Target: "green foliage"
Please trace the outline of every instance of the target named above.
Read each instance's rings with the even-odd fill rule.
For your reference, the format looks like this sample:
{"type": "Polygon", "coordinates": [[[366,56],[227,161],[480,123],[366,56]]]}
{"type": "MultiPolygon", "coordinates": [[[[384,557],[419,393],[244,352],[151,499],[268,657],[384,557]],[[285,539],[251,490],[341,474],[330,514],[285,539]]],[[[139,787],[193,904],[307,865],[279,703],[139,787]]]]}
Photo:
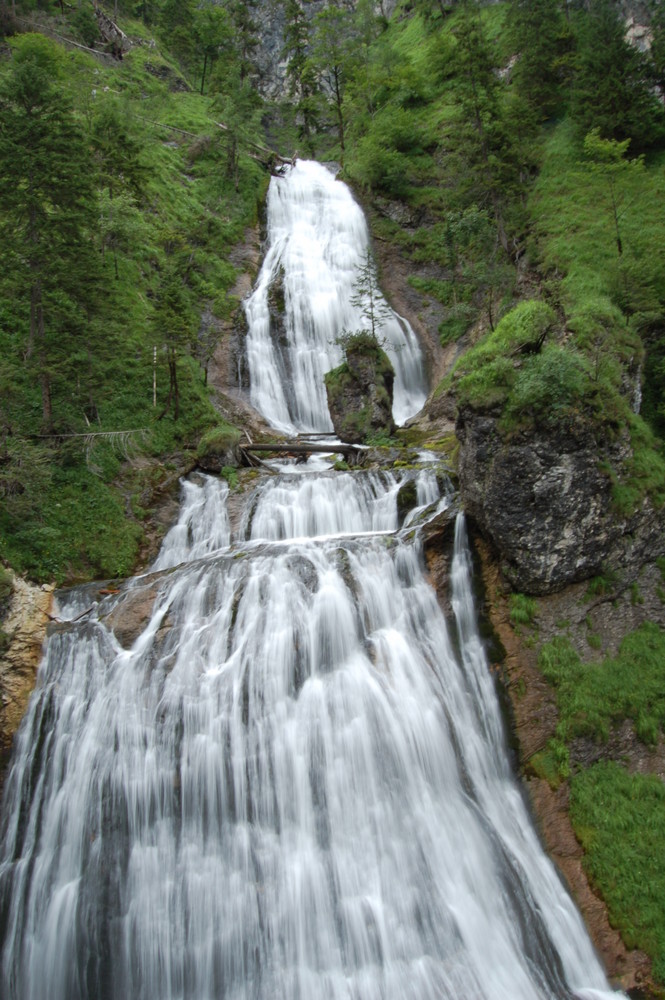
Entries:
{"type": "Polygon", "coordinates": [[[560,739],[550,739],[545,748],[532,756],[529,761],[529,769],[537,776],[545,779],[553,789],[558,788],[563,781],[570,777],[570,757],[568,749],[560,739]]]}
{"type": "Polygon", "coordinates": [[[507,417],[513,424],[524,417],[537,415],[542,420],[556,419],[576,402],[583,382],[580,362],[553,344],[539,353],[556,320],[554,312],[545,302],[529,300],[519,304],[502,318],[496,329],[465,354],[457,364],[448,380],[448,385],[452,386],[460,403],[482,408],[504,404],[507,417]]]}
{"type": "Polygon", "coordinates": [[[563,86],[570,76],[573,41],[569,25],[559,0],[511,0],[508,13],[507,32],[510,43],[517,55],[517,61],[511,73],[512,82],[522,97],[540,118],[548,118],[561,108],[563,97],[563,86]]]}
{"type": "Polygon", "coordinates": [[[8,605],[14,590],[13,575],[6,569],[0,565],[0,618],[3,617],[8,605]]]}
{"type": "MultiPolygon", "coordinates": [[[[222,420],[209,430],[202,436],[197,448],[197,458],[201,459],[211,455],[226,455],[240,442],[241,434],[239,429],[222,420]]],[[[224,475],[224,468],[232,468],[226,464],[222,469],[222,475],[224,475]]]]}
{"type": "Polygon", "coordinates": [[[545,677],[556,689],[560,717],[558,736],[566,741],[576,736],[588,736],[601,741],[607,740],[611,726],[625,719],[631,719],[641,740],[653,745],[665,726],[665,635],[657,625],[648,622],[624,638],[617,656],[598,663],[584,664],[567,639],[559,637],[542,647],[538,663],[545,677]]]}
{"type": "Polygon", "coordinates": [[[199,342],[200,315],[204,305],[225,319],[233,306],[227,295],[236,277],[228,253],[256,216],[258,200],[266,182],[258,166],[245,156],[244,138],[238,142],[233,184],[224,184],[227,151],[206,100],[191,92],[169,90],[169,83],[180,77],[159,51],[135,46],[117,66],[108,68],[34,35],[17,39],[14,58],[0,65],[0,92],[6,119],[15,122],[10,134],[0,129],[0,157],[13,184],[2,184],[3,266],[0,272],[0,554],[14,566],[39,579],[68,579],[130,572],[142,537],[141,510],[129,497],[139,480],[124,460],[142,451],[156,457],[193,447],[215,418],[197,359],[208,357],[216,344],[199,342]],[[33,141],[20,123],[27,97],[50,109],[47,118],[27,123],[42,130],[32,178],[45,177],[41,187],[13,183],[28,168],[33,141]],[[33,216],[44,225],[32,271],[20,266],[18,252],[33,202],[33,216]],[[34,347],[27,364],[23,356],[31,336],[31,292],[38,273],[44,314],[43,353],[39,325],[32,332],[34,347]],[[54,428],[80,437],[37,439],[44,420],[44,373],[48,378],[54,428]],[[100,437],[91,452],[84,434],[131,430],[129,456],[100,437]],[[177,382],[179,413],[172,404],[164,417],[174,371],[177,382]],[[195,141],[152,121],[196,134],[195,141]],[[153,375],[156,379],[157,405],[153,407],[153,375]]]}
{"type": "Polygon", "coordinates": [[[592,0],[579,10],[576,17],[576,31],[577,47],[571,99],[572,116],[584,134],[595,127],[604,138],[621,140],[632,139],[634,147],[641,150],[662,143],[665,139],[665,119],[662,108],[649,85],[649,75],[645,57],[625,40],[625,27],[618,6],[611,0],[592,0]]]}
{"type": "Polygon", "coordinates": [[[510,599],[511,610],[510,611],[510,619],[514,626],[525,625],[531,625],[538,611],[538,605],[536,600],[521,593],[512,593],[510,599]]]}
{"type": "Polygon", "coordinates": [[[665,984],[665,914],[662,904],[665,893],[665,858],[662,848],[665,837],[665,787],[659,777],[630,773],[614,761],[596,765],[575,775],[571,783],[571,817],[577,836],[585,850],[584,865],[594,885],[608,905],[611,924],[619,929],[628,948],[640,948],[652,957],[654,977],[665,984]]]}
{"type": "MultiPolygon", "coordinates": [[[[361,330],[342,334],[338,341],[343,348],[345,359],[341,365],[327,373],[324,377],[327,395],[332,406],[341,409],[339,401],[344,399],[347,393],[355,394],[358,381],[364,386],[370,381],[375,387],[376,399],[386,404],[389,413],[389,398],[385,386],[385,381],[392,381],[394,374],[392,364],[376,338],[369,330],[361,330]]],[[[344,440],[361,441],[370,444],[381,445],[390,443],[393,426],[391,416],[387,427],[378,430],[372,423],[370,407],[366,405],[355,411],[345,412],[342,421],[342,432],[344,440]]]]}

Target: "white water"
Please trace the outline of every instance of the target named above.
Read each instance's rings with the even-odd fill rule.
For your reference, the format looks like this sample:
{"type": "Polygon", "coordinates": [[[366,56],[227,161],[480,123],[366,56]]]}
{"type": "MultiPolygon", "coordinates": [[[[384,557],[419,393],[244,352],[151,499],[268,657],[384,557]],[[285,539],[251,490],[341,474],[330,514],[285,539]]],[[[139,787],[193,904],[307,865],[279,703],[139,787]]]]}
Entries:
{"type": "MultiPolygon", "coordinates": [[[[166,537],[163,555],[169,563],[177,535],[183,564],[157,576],[159,593],[149,621],[130,649],[124,651],[96,615],[50,637],[36,692],[20,731],[4,804],[0,881],[0,923],[4,939],[0,995],[11,1000],[314,1000],[532,1000],[611,996],[579,917],[539,844],[506,760],[499,709],[476,627],[463,522],[459,521],[451,580],[456,634],[453,638],[423,573],[417,544],[396,534],[398,478],[392,476],[344,475],[272,477],[251,497],[239,540],[203,558],[195,531],[166,537]]],[[[216,483],[186,484],[180,525],[206,520],[224,497],[216,483]]],[[[435,500],[435,478],[421,472],[417,502],[435,500]]]]}
{"type": "MultiPolygon", "coordinates": [[[[369,238],[364,216],[347,187],[320,163],[298,160],[285,176],[272,178],[268,198],[268,250],[253,294],[245,305],[248,324],[247,348],[252,404],[277,428],[283,431],[332,431],[323,378],[325,373],[342,362],[342,351],[336,342],[341,333],[369,327],[360,310],[351,304],[359,266],[364,260],[369,238]],[[283,342],[270,325],[269,291],[281,274],[283,284],[285,332],[283,342]]],[[[412,328],[393,311],[379,332],[395,369],[393,413],[396,424],[402,424],[422,408],[427,394],[419,346],[412,328]]]]}

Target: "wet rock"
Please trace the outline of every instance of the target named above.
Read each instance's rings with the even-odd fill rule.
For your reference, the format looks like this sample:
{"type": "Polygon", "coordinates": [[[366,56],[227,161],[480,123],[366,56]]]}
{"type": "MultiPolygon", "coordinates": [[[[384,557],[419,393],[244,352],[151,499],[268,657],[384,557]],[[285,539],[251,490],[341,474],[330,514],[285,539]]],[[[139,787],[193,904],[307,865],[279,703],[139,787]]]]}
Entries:
{"type": "Polygon", "coordinates": [[[643,563],[665,552],[664,517],[647,500],[629,517],[620,517],[614,509],[609,468],[620,469],[631,454],[626,438],[601,447],[586,426],[524,432],[507,439],[500,433],[495,416],[462,409],[455,428],[460,441],[459,478],[464,507],[499,554],[503,572],[514,588],[534,594],[550,593],[576,581],[587,579],[611,568],[626,574],[637,573],[643,563]]]}
{"type": "Polygon", "coordinates": [[[145,628],[150,620],[158,592],[159,580],[154,580],[143,586],[126,591],[114,602],[110,611],[106,614],[100,613],[99,618],[114,634],[119,643],[126,649],[130,648],[145,628]]]}

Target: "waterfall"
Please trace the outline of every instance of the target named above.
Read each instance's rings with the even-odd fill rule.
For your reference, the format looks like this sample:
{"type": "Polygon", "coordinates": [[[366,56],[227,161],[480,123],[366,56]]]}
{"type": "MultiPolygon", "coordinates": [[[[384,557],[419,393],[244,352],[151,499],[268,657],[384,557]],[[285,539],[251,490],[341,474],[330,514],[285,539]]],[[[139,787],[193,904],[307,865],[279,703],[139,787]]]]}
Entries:
{"type": "Polygon", "coordinates": [[[579,917],[539,844],[506,758],[498,705],[476,626],[463,521],[459,519],[451,577],[452,633],[422,571],[417,529],[399,529],[398,491],[414,474],[421,511],[436,510],[436,476],[423,472],[269,476],[250,496],[234,539],[219,511],[227,490],[208,477],[185,483],[180,521],[165,540],[157,571],[101,601],[90,615],[51,634],[31,704],[19,733],[4,802],[0,862],[0,925],[3,937],[1,994],[11,1000],[204,1000],[219,998],[370,1000],[535,1000],[610,996],[579,917]],[[122,604],[149,586],[155,602],[141,633],[124,649],[110,626],[122,604]],[[207,551],[191,525],[219,520],[225,525],[207,551]]]}
{"type": "MultiPolygon", "coordinates": [[[[272,178],[267,199],[268,247],[254,292],[245,305],[248,324],[247,349],[251,402],[277,428],[283,431],[332,431],[323,378],[324,374],[342,362],[342,351],[337,341],[341,334],[369,327],[359,307],[352,304],[358,269],[365,259],[369,238],[365,217],[349,191],[326,167],[314,162],[300,160],[284,176],[272,178]]],[[[395,370],[393,413],[396,424],[402,424],[421,409],[426,399],[425,376],[416,336],[407,321],[386,307],[387,315],[379,334],[395,370]]]]}
{"type": "MultiPolygon", "coordinates": [[[[464,521],[458,515],[450,576],[450,621],[446,618],[424,573],[420,529],[452,506],[452,488],[430,463],[418,469],[349,473],[284,467],[235,494],[231,518],[227,483],[200,474],[183,483],[180,515],[151,570],[103,597],[84,587],[60,596],[59,624],[49,636],[35,691],[16,739],[0,820],[0,995],[7,1000],[595,1000],[613,997],[576,909],[542,850],[508,761],[496,694],[477,626],[464,521]]],[[[248,311],[254,400],[277,427],[328,427],[319,375],[335,360],[334,331],[357,322],[347,305],[358,255],[367,238],[364,221],[347,190],[320,166],[300,163],[270,190],[270,248],[248,311]],[[267,286],[280,267],[285,293],[286,340],[275,346],[267,335],[267,286]]],[[[422,395],[419,354],[405,324],[395,317],[399,415],[418,409],[422,395]]]]}

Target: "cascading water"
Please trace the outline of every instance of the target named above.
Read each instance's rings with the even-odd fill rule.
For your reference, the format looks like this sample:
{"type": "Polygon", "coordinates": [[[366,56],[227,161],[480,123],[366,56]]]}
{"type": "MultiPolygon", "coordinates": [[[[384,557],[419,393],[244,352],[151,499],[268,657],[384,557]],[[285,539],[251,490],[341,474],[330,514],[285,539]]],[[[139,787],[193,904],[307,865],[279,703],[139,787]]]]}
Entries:
{"type": "MultiPolygon", "coordinates": [[[[351,304],[359,268],[365,258],[369,237],[364,216],[347,187],[319,163],[299,160],[283,177],[272,178],[268,196],[268,248],[255,290],[245,306],[248,323],[247,352],[252,403],[278,430],[331,432],[323,375],[342,362],[342,351],[336,340],[344,333],[369,327],[360,308],[351,304]],[[281,313],[279,332],[271,328],[271,288],[274,312],[281,313]]],[[[408,322],[386,307],[388,317],[381,326],[380,337],[395,369],[393,416],[400,425],[422,408],[426,397],[425,378],[417,339],[408,322]]]]}
{"type": "MultiPolygon", "coordinates": [[[[8,1000],[584,1000],[612,997],[577,912],[543,853],[508,765],[497,701],[476,625],[463,520],[458,518],[450,585],[453,619],[449,626],[422,571],[419,527],[451,504],[433,469],[416,472],[267,475],[247,500],[239,527],[232,529],[226,483],[204,476],[184,483],[180,520],[168,534],[153,570],[100,601],[84,616],[91,591],[73,591],[61,606],[62,625],[50,636],[33,698],[19,732],[4,797],[0,850],[0,995],[8,1000]],[[143,612],[143,628],[121,627],[143,612]]],[[[255,396],[273,422],[319,427],[325,421],[319,403],[294,401],[284,385],[272,396],[267,385],[255,396]]],[[[310,215],[336,217],[344,234],[349,207],[343,188],[312,165],[299,165],[292,175],[335,191],[345,210],[333,211],[322,194],[310,215]]],[[[354,262],[331,236],[321,259],[354,262]]],[[[307,229],[302,191],[291,221],[307,229]]],[[[300,304],[303,324],[312,316],[311,298],[300,304]]]]}
{"type": "MultiPolygon", "coordinates": [[[[463,524],[459,520],[451,582],[458,656],[436,599],[423,576],[413,527],[397,530],[400,478],[390,473],[271,477],[249,500],[240,539],[201,558],[201,541],[190,526],[224,504],[227,488],[211,479],[186,484],[182,514],[160,557],[178,550],[181,565],[136,580],[125,596],[105,598],[91,615],[50,637],[37,689],[19,735],[5,800],[0,878],[3,995],[14,1000],[212,1000],[216,998],[388,1000],[526,1000],[602,996],[608,988],[574,908],[540,847],[507,764],[497,703],[475,624],[463,524]],[[104,621],[114,607],[144,589],[156,592],[150,620],[128,650],[122,648],[104,621]]],[[[422,518],[437,508],[435,475],[423,470],[416,483],[422,518]]]]}

